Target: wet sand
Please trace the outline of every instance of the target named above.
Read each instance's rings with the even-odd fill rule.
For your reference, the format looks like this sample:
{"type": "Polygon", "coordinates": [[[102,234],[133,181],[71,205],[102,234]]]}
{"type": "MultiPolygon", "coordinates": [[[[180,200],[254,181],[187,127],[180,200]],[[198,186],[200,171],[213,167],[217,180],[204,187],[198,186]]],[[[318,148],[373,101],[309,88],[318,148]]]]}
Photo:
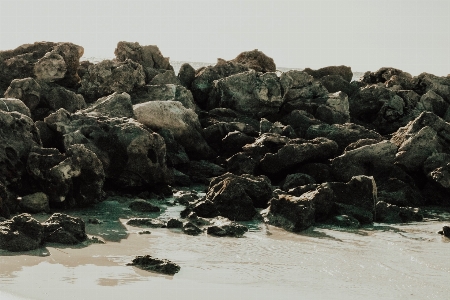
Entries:
{"type": "MultiPolygon", "coordinates": [[[[53,245],[27,254],[11,255],[4,253],[0,257],[0,298],[5,299],[125,299],[154,297],[160,299],[366,299],[448,299],[450,271],[449,251],[450,240],[435,233],[449,220],[447,214],[441,220],[399,225],[376,224],[372,227],[356,230],[341,230],[336,228],[316,227],[299,234],[293,234],[277,228],[259,223],[248,224],[252,229],[242,238],[219,238],[207,235],[189,236],[172,229],[150,229],[151,235],[137,234],[143,229],[124,225],[127,219],[121,218],[101,230],[101,225],[88,224],[87,233],[103,232],[106,244],[94,244],[80,248],[61,247],[53,245]],[[145,271],[126,265],[134,256],[146,254],[171,260],[181,266],[180,272],[171,277],[145,271]]],[[[170,207],[163,213],[168,215],[177,211],[181,207],[170,207]]],[[[98,214],[92,211],[84,214],[86,218],[98,214]]]]}

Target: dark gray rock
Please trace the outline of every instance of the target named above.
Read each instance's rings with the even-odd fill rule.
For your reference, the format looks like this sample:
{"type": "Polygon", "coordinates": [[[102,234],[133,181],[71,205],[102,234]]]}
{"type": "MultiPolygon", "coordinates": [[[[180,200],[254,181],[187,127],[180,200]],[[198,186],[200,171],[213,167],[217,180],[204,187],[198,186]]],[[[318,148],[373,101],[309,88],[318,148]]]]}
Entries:
{"type": "Polygon", "coordinates": [[[195,70],[189,63],[185,63],[181,65],[181,66],[177,76],[180,81],[182,85],[188,89],[190,89],[193,81],[195,78],[195,70]]]}
{"type": "Polygon", "coordinates": [[[16,252],[19,251],[27,251],[36,249],[40,247],[42,242],[44,228],[41,223],[40,223],[28,214],[20,214],[9,220],[0,223],[0,249],[16,252]]]}
{"type": "Polygon", "coordinates": [[[352,81],[353,74],[351,68],[351,67],[346,66],[343,65],[339,66],[331,66],[325,67],[315,70],[313,70],[309,68],[304,69],[303,71],[312,76],[316,79],[320,79],[326,76],[331,75],[338,75],[348,82],[352,81]]]}
{"type": "Polygon", "coordinates": [[[82,110],[82,113],[90,114],[94,116],[98,116],[100,115],[107,116],[112,118],[116,117],[121,118],[123,117],[128,118],[135,118],[132,104],[130,95],[124,92],[122,93],[114,93],[108,96],[100,98],[95,102],[91,104],[88,108],[82,110]]]}
{"type": "Polygon", "coordinates": [[[134,211],[145,212],[159,212],[160,210],[160,208],[150,203],[145,200],[141,199],[136,199],[138,200],[134,200],[129,204],[129,208],[134,211]]]}
{"type": "Polygon", "coordinates": [[[179,220],[175,219],[174,220],[173,218],[169,220],[166,225],[167,228],[182,228],[183,226],[183,222],[179,220]]]}
{"type": "Polygon", "coordinates": [[[203,232],[201,229],[191,222],[187,222],[183,224],[182,231],[186,234],[194,236],[198,235],[203,232]]]}
{"type": "Polygon", "coordinates": [[[376,221],[386,223],[396,223],[416,221],[423,221],[423,216],[419,208],[407,207],[400,207],[396,205],[389,204],[382,201],[378,201],[376,205],[376,221]]]}
{"type": "Polygon", "coordinates": [[[160,220],[151,218],[131,218],[125,223],[130,226],[141,227],[157,228],[161,228],[166,226],[164,222],[160,220]]]}
{"type": "Polygon", "coordinates": [[[85,224],[81,218],[74,217],[61,213],[55,213],[48,219],[42,223],[44,230],[45,238],[44,236],[44,241],[47,242],[65,244],[76,244],[84,241],[88,238],[85,232],[85,224]]]}
{"type": "Polygon", "coordinates": [[[149,255],[139,256],[135,257],[132,262],[126,265],[135,266],[143,270],[155,272],[169,275],[173,275],[179,272],[180,266],[168,260],[164,259],[160,259],[154,258],[149,255]]]}
{"type": "Polygon", "coordinates": [[[245,234],[244,233],[248,231],[247,227],[238,223],[230,221],[229,219],[221,217],[218,217],[212,220],[211,219],[212,225],[207,227],[207,232],[208,234],[222,237],[226,236],[231,237],[241,237],[245,234]]]}

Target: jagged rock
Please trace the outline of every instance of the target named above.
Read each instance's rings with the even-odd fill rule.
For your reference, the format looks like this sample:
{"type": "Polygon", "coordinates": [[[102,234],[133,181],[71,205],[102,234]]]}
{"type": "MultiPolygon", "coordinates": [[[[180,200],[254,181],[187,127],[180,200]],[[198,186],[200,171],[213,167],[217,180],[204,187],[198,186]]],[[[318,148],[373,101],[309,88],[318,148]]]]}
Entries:
{"type": "Polygon", "coordinates": [[[428,91],[432,91],[444,98],[447,103],[450,103],[450,79],[447,77],[441,77],[426,73],[423,73],[418,76],[414,78],[415,90],[421,95],[427,93],[428,91]]]}
{"type": "MultiPolygon", "coordinates": [[[[10,213],[8,205],[8,192],[4,184],[0,182],[0,218],[9,219],[10,217],[10,213]]],[[[2,222],[5,220],[2,221],[0,219],[0,222],[2,222]]]]}
{"type": "Polygon", "coordinates": [[[285,191],[287,191],[297,186],[301,186],[310,184],[314,184],[316,183],[314,179],[310,176],[306,174],[300,173],[296,173],[292,174],[289,174],[283,181],[281,185],[281,189],[285,191]]]}
{"type": "Polygon", "coordinates": [[[160,208],[150,203],[145,200],[141,199],[136,199],[138,200],[134,200],[129,204],[129,208],[134,211],[145,212],[159,212],[160,210],[160,208]]]}
{"type": "Polygon", "coordinates": [[[442,118],[443,118],[449,108],[449,103],[446,102],[442,97],[432,90],[428,90],[424,95],[422,95],[417,105],[418,110],[423,111],[427,111],[432,112],[442,118]]]}
{"type": "Polygon", "coordinates": [[[261,156],[269,152],[273,153],[278,151],[280,149],[290,141],[287,137],[272,133],[263,133],[253,144],[248,144],[243,147],[243,152],[252,156],[257,157],[261,156]]]}
{"type": "Polygon", "coordinates": [[[19,251],[27,251],[36,249],[40,247],[42,242],[44,226],[28,214],[20,214],[9,220],[0,223],[0,249],[16,252],[19,251]]]}
{"type": "Polygon", "coordinates": [[[195,100],[198,105],[202,108],[206,108],[207,101],[210,93],[214,86],[213,82],[220,79],[236,74],[248,71],[249,68],[240,64],[230,61],[226,61],[222,59],[218,59],[216,66],[210,66],[203,68],[198,69],[196,72],[195,77],[191,85],[191,90],[193,94],[195,100]]]}
{"type": "Polygon", "coordinates": [[[42,224],[44,228],[44,241],[46,242],[66,244],[76,244],[84,241],[88,238],[85,232],[85,225],[84,221],[80,218],[70,216],[66,214],[60,213],[55,213],[48,219],[44,222],[42,224]]]}
{"type": "Polygon", "coordinates": [[[424,172],[429,180],[436,183],[445,189],[450,188],[450,154],[444,153],[434,153],[425,160],[423,167],[424,172]]]}
{"type": "Polygon", "coordinates": [[[198,118],[194,111],[185,108],[180,102],[174,101],[151,101],[146,103],[138,104],[133,106],[134,112],[138,121],[153,130],[159,130],[163,128],[171,130],[174,137],[185,149],[188,155],[192,158],[208,158],[213,154],[211,149],[203,138],[202,131],[198,118]]]}
{"type": "Polygon", "coordinates": [[[342,77],[345,80],[349,82],[352,80],[353,74],[351,68],[343,65],[339,66],[330,66],[318,69],[317,70],[313,70],[309,68],[304,69],[303,72],[307,73],[312,76],[316,79],[320,79],[325,76],[330,75],[338,75],[342,77]]]}
{"type": "Polygon", "coordinates": [[[37,130],[33,122],[29,117],[17,112],[5,112],[0,110],[0,167],[0,181],[10,190],[23,193],[24,188],[28,187],[23,185],[21,180],[23,175],[26,174],[25,162],[26,162],[30,151],[33,146],[39,146],[41,144],[37,130]]]}
{"type": "Polygon", "coordinates": [[[192,181],[201,183],[208,184],[212,177],[216,177],[221,175],[225,172],[224,168],[220,166],[210,162],[204,160],[196,161],[192,160],[187,164],[183,166],[180,166],[180,170],[184,172],[189,175],[192,181]]]}
{"type": "Polygon", "coordinates": [[[236,175],[249,174],[254,174],[255,170],[259,162],[249,155],[244,154],[246,153],[239,152],[241,153],[237,153],[226,160],[226,169],[227,171],[236,175]]]}
{"type": "MultiPolygon", "coordinates": [[[[49,84],[41,83],[41,103],[40,107],[47,106],[52,112],[57,110],[63,108],[69,112],[73,113],[77,111],[86,107],[86,103],[82,95],[74,93],[74,92],[62,87],[55,84],[49,84]]],[[[35,115],[37,114],[34,110],[33,113],[35,115]]]]}
{"type": "Polygon", "coordinates": [[[94,63],[89,61],[81,61],[78,70],[78,74],[80,78],[83,78],[84,76],[87,72],[89,67],[93,65],[94,65],[94,63]]]}
{"type": "Polygon", "coordinates": [[[139,94],[133,94],[132,99],[133,105],[142,103],[150,101],[166,101],[168,100],[181,102],[185,108],[190,109],[197,112],[199,110],[197,106],[194,101],[191,91],[184,87],[180,85],[172,84],[160,84],[158,85],[147,85],[143,88],[141,90],[139,94]]]}
{"type": "Polygon", "coordinates": [[[317,138],[307,141],[300,141],[292,140],[275,153],[267,153],[261,160],[259,166],[262,171],[266,174],[276,174],[283,171],[286,171],[299,165],[302,163],[318,161],[331,158],[337,153],[338,147],[337,143],[331,140],[324,138],[317,138]]]}
{"type": "Polygon", "coordinates": [[[342,124],[350,122],[349,104],[347,95],[342,92],[337,92],[333,94],[330,94],[328,100],[327,98],[326,104],[319,105],[316,111],[315,116],[316,118],[329,124],[342,124]]]}
{"type": "Polygon", "coordinates": [[[40,101],[41,91],[41,86],[33,78],[30,77],[22,79],[14,79],[10,84],[4,95],[5,98],[13,98],[22,100],[27,107],[28,107],[30,111],[34,110],[38,105],[40,101]]]}
{"type": "Polygon", "coordinates": [[[306,163],[308,164],[304,164],[297,169],[297,172],[306,174],[312,177],[317,183],[321,183],[329,181],[333,181],[331,179],[331,168],[328,164],[320,163],[306,163]]]}
{"type": "Polygon", "coordinates": [[[198,215],[204,217],[211,218],[215,217],[219,215],[219,211],[217,209],[215,205],[212,201],[206,199],[198,202],[192,207],[192,211],[198,215]]]}
{"type": "Polygon", "coordinates": [[[151,218],[131,218],[125,223],[130,226],[141,227],[157,228],[161,228],[166,226],[164,222],[160,220],[151,218]]]}
{"type": "Polygon", "coordinates": [[[361,147],[375,144],[379,143],[379,140],[375,139],[367,138],[365,138],[349,144],[344,150],[344,152],[352,151],[361,147]]]}
{"type": "Polygon", "coordinates": [[[145,75],[143,67],[139,64],[129,59],[122,62],[113,60],[105,60],[89,67],[81,82],[81,86],[78,91],[79,93],[83,94],[88,102],[91,102],[101,97],[109,95],[115,92],[120,93],[132,91],[135,88],[140,87],[145,85],[145,75]]]}
{"type": "Polygon", "coordinates": [[[349,96],[350,96],[355,93],[358,89],[358,87],[354,84],[350,83],[341,76],[339,75],[328,75],[321,77],[319,80],[322,84],[328,91],[330,93],[334,93],[339,91],[343,92],[349,96]]]}
{"type": "Polygon", "coordinates": [[[126,265],[134,266],[147,271],[151,271],[155,272],[169,275],[173,275],[179,272],[180,266],[168,260],[164,259],[160,259],[154,258],[149,255],[139,256],[133,259],[132,263],[126,265]]]}
{"type": "Polygon", "coordinates": [[[214,86],[209,98],[207,107],[210,109],[220,107],[230,108],[236,111],[247,115],[261,117],[277,113],[283,102],[281,92],[281,87],[276,73],[267,73],[261,74],[252,70],[243,73],[232,75],[214,82],[214,86]]]}
{"type": "Polygon", "coordinates": [[[332,170],[335,178],[341,181],[349,181],[353,176],[362,175],[374,175],[390,169],[393,165],[397,151],[397,146],[389,141],[383,141],[379,143],[365,146],[346,152],[340,156],[333,159],[332,162],[332,170]]]}
{"type": "Polygon", "coordinates": [[[229,133],[234,132],[240,132],[251,137],[257,135],[257,131],[250,125],[245,123],[239,122],[219,122],[209,126],[203,130],[203,132],[205,139],[212,148],[216,151],[220,151],[223,147],[222,141],[229,133]]]}
{"type": "Polygon", "coordinates": [[[48,158],[48,150],[40,150],[35,148],[31,151],[27,167],[33,178],[37,180],[42,188],[49,196],[50,201],[54,203],[66,202],[70,206],[74,205],[83,206],[95,203],[100,201],[102,197],[102,192],[105,176],[102,163],[93,152],[87,149],[83,144],[73,145],[67,149],[64,157],[60,157],[54,150],[48,158]],[[47,168],[43,169],[44,165],[47,168]]]}
{"type": "Polygon", "coordinates": [[[282,89],[282,94],[284,105],[283,109],[289,111],[295,109],[306,110],[311,113],[308,109],[311,109],[315,111],[318,105],[325,101],[329,91],[318,81],[314,81],[313,77],[303,71],[291,70],[280,75],[280,82],[282,89]],[[295,106],[289,110],[288,106],[295,106]]]}
{"type": "Polygon", "coordinates": [[[276,72],[276,66],[273,59],[267,56],[262,52],[255,48],[255,50],[243,52],[239,54],[236,58],[231,61],[245,66],[258,72],[276,72]]]}
{"type": "Polygon", "coordinates": [[[234,237],[241,237],[245,234],[244,233],[248,231],[247,227],[238,223],[230,221],[229,219],[221,217],[218,217],[212,220],[212,226],[208,226],[207,229],[207,233],[213,235],[223,237],[223,236],[234,237]]]}
{"type": "Polygon", "coordinates": [[[246,134],[239,131],[235,131],[227,134],[222,140],[222,149],[221,149],[223,153],[232,154],[238,153],[238,152],[242,151],[242,147],[248,144],[255,142],[255,138],[247,135],[246,134]]]}
{"type": "Polygon", "coordinates": [[[45,193],[39,192],[36,193],[24,196],[22,198],[20,202],[20,206],[23,211],[30,213],[49,212],[49,201],[48,197],[45,193]]]}
{"type": "Polygon", "coordinates": [[[284,124],[290,125],[293,129],[298,137],[303,138],[307,134],[308,130],[311,126],[318,126],[324,124],[323,122],[315,118],[314,116],[307,112],[302,110],[293,110],[287,115],[282,118],[281,121],[284,124]]]}
{"type": "Polygon", "coordinates": [[[376,221],[386,223],[397,223],[415,221],[423,221],[423,216],[421,213],[419,208],[407,207],[400,207],[396,205],[392,205],[382,201],[378,201],[376,205],[376,221]]]}
{"type": "Polygon", "coordinates": [[[116,117],[134,118],[135,117],[132,104],[130,95],[124,92],[125,93],[114,93],[108,96],[100,98],[96,102],[92,103],[89,107],[83,110],[82,113],[86,113],[95,116],[101,115],[111,117],[111,118],[116,117]]]}
{"type": "Polygon", "coordinates": [[[382,83],[387,87],[391,88],[395,86],[400,86],[400,89],[411,89],[413,85],[413,80],[412,75],[408,73],[398,69],[387,67],[384,67],[375,72],[368,71],[360,78],[360,82],[368,85],[382,83]]]}
{"type": "Polygon", "coordinates": [[[306,133],[306,139],[312,139],[322,137],[335,141],[338,145],[338,152],[342,153],[345,148],[350,144],[358,141],[362,139],[374,139],[380,142],[383,140],[383,137],[375,131],[367,129],[365,127],[351,123],[344,124],[335,124],[331,125],[327,124],[313,125],[309,127],[306,133]]]}
{"type": "Polygon", "coordinates": [[[60,79],[64,78],[67,70],[67,67],[63,57],[57,53],[51,52],[47,52],[44,56],[37,61],[34,66],[34,74],[38,80],[46,82],[53,82],[60,79]]]}
{"type": "Polygon", "coordinates": [[[12,98],[0,98],[0,110],[4,111],[5,112],[17,112],[31,118],[31,113],[28,107],[21,100],[12,98]]]}
{"type": "Polygon", "coordinates": [[[165,142],[166,146],[166,154],[167,162],[168,166],[176,166],[181,164],[185,164],[189,163],[189,158],[185,151],[185,148],[176,141],[173,135],[171,130],[167,129],[162,129],[158,131],[158,134],[162,136],[165,142]]]}
{"type": "Polygon", "coordinates": [[[150,80],[148,84],[151,85],[159,85],[168,84],[181,85],[181,83],[177,76],[175,75],[174,71],[170,70],[165,71],[156,75],[150,80]]]}
{"type": "Polygon", "coordinates": [[[315,208],[310,198],[302,196],[298,197],[286,194],[279,194],[278,196],[271,199],[270,202],[270,206],[265,210],[261,212],[265,222],[275,226],[281,227],[289,231],[298,232],[306,229],[313,225],[315,220],[315,208]]]}
{"type": "Polygon", "coordinates": [[[194,236],[198,235],[203,232],[202,231],[201,229],[191,222],[187,222],[183,224],[182,231],[186,234],[194,236]]]}
{"type": "Polygon", "coordinates": [[[289,138],[297,138],[296,134],[292,126],[288,125],[286,126],[279,122],[277,122],[273,123],[264,118],[261,118],[260,123],[260,134],[269,133],[273,133],[288,137],[289,138]]]}
{"type": "MultiPolygon", "coordinates": [[[[401,206],[415,206],[422,205],[424,202],[421,194],[419,190],[415,185],[412,179],[408,182],[408,180],[391,177],[384,180],[382,179],[377,181],[378,187],[378,200],[383,201],[387,203],[396,205],[401,206]]],[[[394,174],[391,174],[392,177],[394,174]]]]}
{"type": "Polygon", "coordinates": [[[164,57],[156,45],[152,45],[142,46],[137,42],[133,43],[131,42],[119,41],[114,53],[118,61],[126,61],[128,58],[138,63],[144,67],[149,68],[169,70],[173,70],[173,67],[170,65],[169,58],[164,57]]]}
{"type": "Polygon", "coordinates": [[[146,188],[153,187],[159,184],[169,184],[172,180],[172,175],[167,167],[165,158],[166,152],[164,140],[161,136],[144,127],[143,125],[132,119],[120,118],[109,118],[102,116],[97,117],[80,113],[71,115],[66,111],[62,109],[46,118],[45,122],[51,130],[57,133],[58,140],[65,150],[74,144],[82,144],[88,149],[95,153],[102,163],[107,181],[119,188],[137,187],[146,188]]]}
{"type": "Polygon", "coordinates": [[[187,63],[183,63],[181,66],[177,76],[180,81],[182,85],[188,89],[190,89],[193,81],[195,78],[195,70],[191,65],[187,63]]]}

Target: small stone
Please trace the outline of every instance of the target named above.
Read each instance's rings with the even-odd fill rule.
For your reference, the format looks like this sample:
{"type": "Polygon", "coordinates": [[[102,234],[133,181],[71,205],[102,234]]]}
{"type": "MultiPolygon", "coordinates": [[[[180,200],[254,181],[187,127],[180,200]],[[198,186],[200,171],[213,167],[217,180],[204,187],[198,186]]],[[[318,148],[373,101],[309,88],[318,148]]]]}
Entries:
{"type": "Polygon", "coordinates": [[[143,270],[156,272],[165,274],[172,275],[179,272],[180,266],[168,260],[164,259],[153,258],[149,255],[143,256],[137,256],[132,262],[126,265],[135,266],[143,270]]]}
{"type": "Polygon", "coordinates": [[[181,220],[173,219],[171,219],[167,222],[166,227],[169,228],[182,228],[183,226],[183,222],[179,221],[181,220]]]}
{"type": "Polygon", "coordinates": [[[142,230],[144,231],[140,231],[137,233],[141,235],[144,234],[151,234],[151,232],[147,230],[142,230]]]}

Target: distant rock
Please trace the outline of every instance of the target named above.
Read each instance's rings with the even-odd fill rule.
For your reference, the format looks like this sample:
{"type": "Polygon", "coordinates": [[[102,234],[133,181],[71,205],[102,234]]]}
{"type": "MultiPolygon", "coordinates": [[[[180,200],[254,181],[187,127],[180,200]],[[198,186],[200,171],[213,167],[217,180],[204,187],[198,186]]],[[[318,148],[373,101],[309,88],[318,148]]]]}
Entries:
{"type": "Polygon", "coordinates": [[[234,59],[232,61],[243,65],[258,72],[276,72],[276,66],[273,59],[267,56],[262,52],[256,49],[255,50],[243,52],[241,53],[234,59]]]}
{"type": "Polygon", "coordinates": [[[114,53],[118,61],[125,62],[128,58],[138,63],[144,67],[147,68],[147,67],[157,69],[172,70],[173,72],[173,67],[170,65],[169,58],[163,56],[160,50],[156,45],[152,45],[142,46],[136,42],[131,42],[119,41],[114,53]]]}
{"type": "Polygon", "coordinates": [[[304,69],[303,72],[305,72],[309,74],[315,78],[316,79],[320,79],[325,76],[330,75],[338,75],[342,77],[345,80],[349,82],[352,80],[353,74],[351,68],[346,66],[340,65],[342,66],[330,66],[322,68],[315,70],[313,70],[309,68],[304,69]]]}

